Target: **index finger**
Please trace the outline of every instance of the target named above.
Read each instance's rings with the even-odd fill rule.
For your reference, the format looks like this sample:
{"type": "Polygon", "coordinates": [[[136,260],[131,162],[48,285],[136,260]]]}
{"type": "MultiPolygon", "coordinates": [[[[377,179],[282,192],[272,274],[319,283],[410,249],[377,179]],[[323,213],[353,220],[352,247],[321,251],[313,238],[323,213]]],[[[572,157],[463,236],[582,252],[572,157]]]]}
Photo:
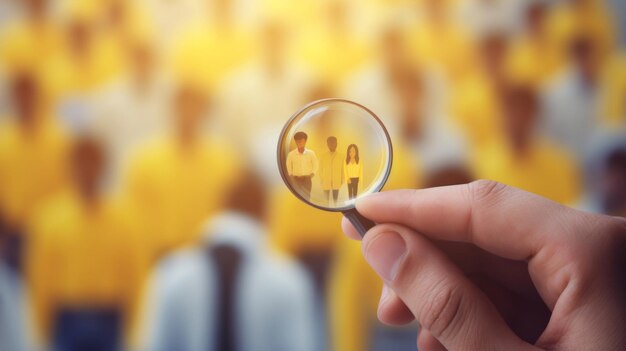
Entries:
{"type": "Polygon", "coordinates": [[[556,230],[564,215],[572,210],[539,196],[492,181],[480,180],[469,184],[417,190],[398,190],[372,194],[358,200],[356,206],[361,214],[378,223],[395,223],[407,226],[432,239],[472,243],[499,256],[516,260],[530,260],[549,239],[547,233],[556,230]]]}

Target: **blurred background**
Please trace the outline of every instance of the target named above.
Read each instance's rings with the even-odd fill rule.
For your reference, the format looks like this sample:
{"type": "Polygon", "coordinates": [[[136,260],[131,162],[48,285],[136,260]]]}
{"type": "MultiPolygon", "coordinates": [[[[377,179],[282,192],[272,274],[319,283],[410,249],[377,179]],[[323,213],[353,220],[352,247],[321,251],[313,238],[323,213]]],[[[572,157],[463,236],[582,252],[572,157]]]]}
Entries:
{"type": "Polygon", "coordinates": [[[281,127],[300,106],[323,97],[342,97],[358,101],[377,113],[389,129],[394,145],[394,167],[386,189],[427,187],[466,183],[480,177],[497,180],[583,210],[626,216],[626,29],[618,26],[626,16],[626,3],[618,0],[288,0],[0,0],[0,350],[190,350],[415,350],[416,325],[392,329],[376,321],[376,306],[382,285],[361,257],[360,245],[341,236],[341,216],[307,207],[287,191],[277,171],[275,149],[281,127]]]}

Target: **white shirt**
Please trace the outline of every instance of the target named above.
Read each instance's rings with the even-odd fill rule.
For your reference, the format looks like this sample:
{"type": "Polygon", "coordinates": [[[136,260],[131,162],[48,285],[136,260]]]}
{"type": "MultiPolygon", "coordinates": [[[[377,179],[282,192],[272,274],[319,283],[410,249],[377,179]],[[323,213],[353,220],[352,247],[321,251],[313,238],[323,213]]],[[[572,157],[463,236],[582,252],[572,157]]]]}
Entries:
{"type": "Polygon", "coordinates": [[[319,163],[314,151],[305,148],[303,153],[300,153],[297,148],[288,153],[286,164],[289,176],[310,176],[317,172],[319,163]]]}
{"type": "MultiPolygon", "coordinates": [[[[234,312],[235,329],[238,351],[315,351],[314,318],[315,314],[313,285],[305,271],[293,261],[272,255],[266,243],[266,234],[257,221],[238,213],[225,213],[209,221],[203,231],[204,241],[217,245],[226,244],[236,247],[242,254],[242,266],[238,277],[234,312]]],[[[153,280],[146,310],[145,325],[146,349],[152,351],[186,351],[209,350],[216,337],[217,288],[218,278],[211,260],[207,259],[204,247],[183,251],[168,258],[159,267],[153,280]]]]}

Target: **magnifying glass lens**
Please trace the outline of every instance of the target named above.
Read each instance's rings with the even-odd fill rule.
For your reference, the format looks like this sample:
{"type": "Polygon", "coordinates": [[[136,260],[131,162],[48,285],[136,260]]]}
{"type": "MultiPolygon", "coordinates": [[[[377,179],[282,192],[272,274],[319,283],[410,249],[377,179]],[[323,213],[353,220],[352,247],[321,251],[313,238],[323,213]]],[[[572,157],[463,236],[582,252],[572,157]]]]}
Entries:
{"type": "Polygon", "coordinates": [[[345,212],[353,210],[355,201],[358,197],[378,191],[383,187],[391,169],[392,157],[392,148],[389,136],[383,124],[374,113],[357,103],[341,99],[326,99],[311,103],[295,114],[286,124],[281,134],[278,146],[278,164],[281,175],[286,184],[293,194],[310,205],[324,210],[345,212]]]}

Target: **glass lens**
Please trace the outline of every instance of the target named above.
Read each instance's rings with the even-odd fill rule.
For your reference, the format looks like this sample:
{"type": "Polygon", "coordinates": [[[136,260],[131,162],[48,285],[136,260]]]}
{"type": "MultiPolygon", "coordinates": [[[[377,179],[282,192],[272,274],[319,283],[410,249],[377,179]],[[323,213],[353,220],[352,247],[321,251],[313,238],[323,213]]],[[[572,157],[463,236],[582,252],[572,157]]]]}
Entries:
{"type": "Polygon", "coordinates": [[[291,191],[302,200],[318,208],[334,211],[341,211],[353,208],[355,199],[362,195],[379,191],[383,186],[391,169],[392,155],[391,143],[386,129],[377,117],[370,111],[357,103],[340,99],[326,99],[317,101],[305,107],[289,120],[281,134],[278,146],[278,159],[281,175],[291,191]]]}

